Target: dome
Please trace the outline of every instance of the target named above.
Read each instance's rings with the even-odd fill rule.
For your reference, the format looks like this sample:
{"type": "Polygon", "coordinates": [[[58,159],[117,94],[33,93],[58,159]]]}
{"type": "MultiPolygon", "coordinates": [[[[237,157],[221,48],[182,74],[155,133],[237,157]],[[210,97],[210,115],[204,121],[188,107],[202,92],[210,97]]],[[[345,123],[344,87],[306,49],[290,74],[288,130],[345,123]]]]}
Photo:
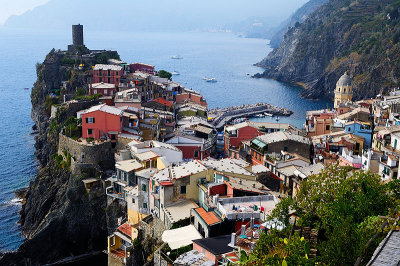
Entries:
{"type": "Polygon", "coordinates": [[[344,73],[340,78],[337,83],[336,86],[339,87],[347,86],[351,86],[351,80],[348,74],[346,73],[344,73]]]}

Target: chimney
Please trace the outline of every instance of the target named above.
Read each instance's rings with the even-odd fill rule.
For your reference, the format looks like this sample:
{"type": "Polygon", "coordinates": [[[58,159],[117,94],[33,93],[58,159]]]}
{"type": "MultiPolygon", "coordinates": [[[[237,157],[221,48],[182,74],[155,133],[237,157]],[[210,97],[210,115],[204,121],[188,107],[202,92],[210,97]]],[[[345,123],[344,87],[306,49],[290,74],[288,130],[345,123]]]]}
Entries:
{"type": "Polygon", "coordinates": [[[251,230],[255,229],[254,228],[254,217],[252,217],[250,221],[251,230]]]}
{"type": "Polygon", "coordinates": [[[231,242],[228,244],[232,247],[234,247],[236,243],[236,233],[232,233],[231,236],[231,242]]]}
{"type": "Polygon", "coordinates": [[[246,225],[242,225],[241,228],[241,235],[245,235],[246,227],[246,225]]]}

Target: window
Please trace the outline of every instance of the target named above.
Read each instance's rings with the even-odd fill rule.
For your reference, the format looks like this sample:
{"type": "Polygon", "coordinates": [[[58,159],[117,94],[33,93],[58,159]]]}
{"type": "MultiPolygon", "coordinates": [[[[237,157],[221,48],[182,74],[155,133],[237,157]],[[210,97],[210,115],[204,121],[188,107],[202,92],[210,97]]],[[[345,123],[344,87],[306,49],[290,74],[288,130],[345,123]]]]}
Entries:
{"type": "Polygon", "coordinates": [[[88,135],[92,135],[93,133],[93,129],[88,129],[87,131],[88,135]]]}
{"type": "Polygon", "coordinates": [[[127,176],[128,174],[124,172],[123,176],[124,174],[124,180],[126,183],[127,180],[127,176]]]}
{"type": "Polygon", "coordinates": [[[99,76],[102,76],[102,71],[103,70],[99,69],[99,76]]]}
{"type": "Polygon", "coordinates": [[[113,235],[110,239],[110,245],[113,246],[115,245],[115,238],[113,235]]]}
{"type": "Polygon", "coordinates": [[[186,185],[181,185],[180,189],[180,193],[182,194],[186,194],[186,185]]]}
{"type": "Polygon", "coordinates": [[[199,152],[200,151],[196,150],[194,152],[194,158],[198,158],[199,156],[199,152]]]}
{"type": "Polygon", "coordinates": [[[94,89],[93,93],[96,94],[97,94],[97,89],[94,89]]]}
{"type": "Polygon", "coordinates": [[[134,204],[135,203],[135,199],[133,197],[132,199],[132,203],[134,204]]]}
{"type": "Polygon", "coordinates": [[[330,130],[330,125],[326,125],[326,129],[327,131],[330,130]]]}
{"type": "Polygon", "coordinates": [[[107,89],[104,89],[104,95],[107,95],[108,91],[107,89]]]}
{"type": "Polygon", "coordinates": [[[86,118],[86,123],[95,123],[95,118],[91,117],[87,117],[89,118],[86,118]]]}
{"type": "Polygon", "coordinates": [[[109,76],[108,78],[108,82],[109,84],[111,80],[109,76]]]}
{"type": "Polygon", "coordinates": [[[116,73],[117,77],[119,74],[119,72],[117,70],[116,73]]]}
{"type": "Polygon", "coordinates": [[[145,201],[143,204],[143,209],[147,209],[147,203],[145,201]]]}
{"type": "Polygon", "coordinates": [[[102,82],[102,78],[100,76],[99,80],[100,84],[102,82]]]}
{"type": "Polygon", "coordinates": [[[285,153],[286,152],[288,151],[288,147],[286,145],[284,148],[285,153]]]}
{"type": "Polygon", "coordinates": [[[116,82],[119,82],[119,78],[116,78],[116,82]]]}
{"type": "Polygon", "coordinates": [[[112,75],[111,74],[111,70],[109,68],[108,72],[108,76],[112,75]]]}
{"type": "Polygon", "coordinates": [[[142,191],[146,192],[147,190],[146,184],[142,184],[142,191]]]}
{"type": "Polygon", "coordinates": [[[118,171],[118,175],[117,175],[119,180],[121,180],[122,176],[121,178],[121,171],[118,171]]]}
{"type": "Polygon", "coordinates": [[[349,132],[352,130],[349,128],[346,130],[349,132]]]}

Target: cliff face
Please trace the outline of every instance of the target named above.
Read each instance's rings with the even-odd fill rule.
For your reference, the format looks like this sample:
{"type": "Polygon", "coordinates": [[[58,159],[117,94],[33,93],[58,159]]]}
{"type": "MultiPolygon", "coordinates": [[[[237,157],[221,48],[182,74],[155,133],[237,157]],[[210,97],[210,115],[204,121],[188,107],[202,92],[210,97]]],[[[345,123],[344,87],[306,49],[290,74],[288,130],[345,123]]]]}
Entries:
{"type": "Polygon", "coordinates": [[[332,96],[336,81],[347,70],[353,80],[355,99],[373,97],[383,89],[399,85],[399,78],[400,60],[392,60],[400,56],[400,28],[399,3],[388,0],[381,1],[377,0],[332,0],[316,10],[302,23],[288,30],[281,45],[275,49],[263,60],[256,65],[266,68],[265,72],[255,76],[275,79],[286,82],[296,83],[304,87],[303,96],[310,98],[319,98],[325,96],[332,96]]]}
{"type": "Polygon", "coordinates": [[[292,15],[286,20],[279,25],[275,30],[275,31],[270,40],[270,43],[271,47],[276,48],[280,45],[286,32],[287,32],[288,28],[293,27],[298,23],[301,23],[305,21],[307,17],[319,7],[329,1],[327,0],[311,0],[305,4],[301,7],[292,15]]]}
{"type": "MultiPolygon", "coordinates": [[[[39,165],[38,175],[30,184],[26,194],[26,202],[22,207],[20,220],[22,231],[28,238],[16,252],[6,254],[0,258],[0,265],[40,265],[55,262],[66,257],[74,256],[92,252],[105,250],[107,241],[107,199],[102,188],[94,189],[88,193],[83,186],[81,175],[73,175],[68,167],[62,166],[53,159],[51,155],[57,152],[58,140],[58,134],[63,123],[71,116],[75,116],[77,110],[68,109],[68,106],[60,108],[55,118],[50,120],[50,108],[52,104],[57,104],[60,100],[54,97],[50,97],[49,93],[60,89],[61,81],[68,80],[66,86],[62,89],[62,93],[73,94],[77,88],[87,89],[87,85],[90,77],[88,72],[75,70],[72,66],[62,64],[62,55],[56,54],[53,49],[42,63],[37,65],[37,80],[34,85],[31,96],[32,106],[32,115],[37,133],[35,147],[39,165]]],[[[99,102],[95,100],[87,102],[86,109],[99,102]]]]}

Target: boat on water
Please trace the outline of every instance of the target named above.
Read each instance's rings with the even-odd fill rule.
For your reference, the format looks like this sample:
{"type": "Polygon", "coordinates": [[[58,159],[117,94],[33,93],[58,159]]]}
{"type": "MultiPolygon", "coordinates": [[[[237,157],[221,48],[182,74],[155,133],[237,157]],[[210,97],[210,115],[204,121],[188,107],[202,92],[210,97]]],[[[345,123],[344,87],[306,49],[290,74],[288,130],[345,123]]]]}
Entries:
{"type": "Polygon", "coordinates": [[[214,78],[204,77],[203,80],[205,80],[207,82],[214,83],[218,81],[214,78]]]}
{"type": "Polygon", "coordinates": [[[175,55],[170,57],[172,58],[170,59],[183,59],[183,57],[179,55],[175,55]]]}
{"type": "Polygon", "coordinates": [[[25,87],[24,90],[29,90],[29,88],[27,87],[25,87]]]}
{"type": "Polygon", "coordinates": [[[180,73],[176,71],[171,72],[172,75],[180,75],[180,73]]]}
{"type": "Polygon", "coordinates": [[[278,121],[280,121],[278,120],[280,119],[278,115],[275,120],[278,121]]]}
{"type": "Polygon", "coordinates": [[[273,114],[265,112],[264,115],[266,116],[273,117],[273,114]]]}

